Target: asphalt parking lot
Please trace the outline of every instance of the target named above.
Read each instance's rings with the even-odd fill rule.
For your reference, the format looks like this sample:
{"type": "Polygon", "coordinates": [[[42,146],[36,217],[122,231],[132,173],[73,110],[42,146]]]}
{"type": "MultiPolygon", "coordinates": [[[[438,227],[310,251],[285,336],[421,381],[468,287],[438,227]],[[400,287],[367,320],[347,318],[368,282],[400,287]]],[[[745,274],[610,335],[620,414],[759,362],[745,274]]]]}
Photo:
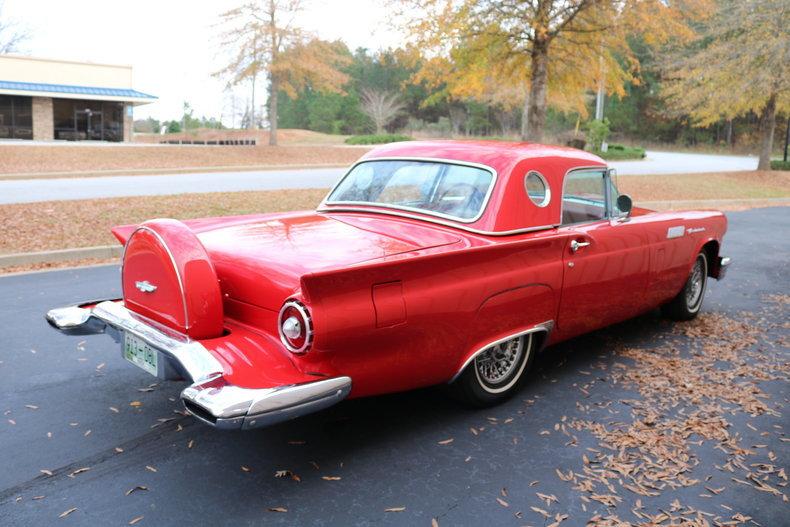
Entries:
{"type": "Polygon", "coordinates": [[[790,463],[788,406],[788,301],[788,241],[780,234],[790,232],[790,208],[771,208],[732,213],[723,252],[735,258],[726,280],[710,283],[702,317],[696,323],[674,326],[653,313],[545,350],[518,396],[502,406],[482,411],[460,407],[437,389],[345,402],[322,413],[266,429],[247,432],[217,432],[180,413],[180,383],[161,382],[122,360],[117,346],[106,336],[66,337],[48,328],[42,316],[48,308],[86,299],[119,295],[119,272],[114,266],[0,277],[0,324],[7,328],[0,355],[0,525],[248,525],[271,524],[328,525],[448,525],[611,525],[614,521],[676,523],[682,518],[714,524],[787,526],[790,509],[786,470],[790,463]]]}

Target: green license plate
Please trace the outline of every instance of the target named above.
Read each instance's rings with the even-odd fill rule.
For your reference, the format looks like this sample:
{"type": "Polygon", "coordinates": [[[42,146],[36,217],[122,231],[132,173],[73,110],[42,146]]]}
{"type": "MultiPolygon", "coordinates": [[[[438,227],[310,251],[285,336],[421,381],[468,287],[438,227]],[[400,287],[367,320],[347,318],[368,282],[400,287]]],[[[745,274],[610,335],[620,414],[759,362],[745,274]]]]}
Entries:
{"type": "Polygon", "coordinates": [[[137,337],[129,333],[124,333],[123,350],[124,358],[152,375],[157,376],[157,371],[158,351],[137,337]]]}

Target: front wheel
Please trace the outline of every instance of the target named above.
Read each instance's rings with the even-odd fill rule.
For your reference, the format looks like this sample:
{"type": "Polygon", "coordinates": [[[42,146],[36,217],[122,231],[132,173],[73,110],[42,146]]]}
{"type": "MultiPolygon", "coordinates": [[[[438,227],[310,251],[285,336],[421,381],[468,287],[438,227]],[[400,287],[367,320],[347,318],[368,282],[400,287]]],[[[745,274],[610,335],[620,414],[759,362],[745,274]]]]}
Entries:
{"type": "Polygon", "coordinates": [[[463,401],[473,406],[482,407],[495,405],[511,397],[531,364],[539,338],[533,332],[503,342],[495,345],[478,354],[475,358],[466,368],[461,375],[451,386],[456,396],[463,401]]]}
{"type": "Polygon", "coordinates": [[[695,318],[699,312],[703,301],[707,282],[708,268],[707,254],[703,251],[698,254],[686,283],[683,288],[675,298],[661,308],[664,316],[673,320],[680,321],[686,321],[695,318]]]}

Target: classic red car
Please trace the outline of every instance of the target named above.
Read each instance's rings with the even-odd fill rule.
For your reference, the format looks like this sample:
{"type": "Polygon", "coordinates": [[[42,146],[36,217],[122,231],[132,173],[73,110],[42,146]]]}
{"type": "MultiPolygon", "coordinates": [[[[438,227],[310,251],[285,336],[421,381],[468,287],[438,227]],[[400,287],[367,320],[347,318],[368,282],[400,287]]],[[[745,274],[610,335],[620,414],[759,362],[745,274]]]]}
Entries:
{"type": "Polygon", "coordinates": [[[155,376],[191,382],[181,395],[186,409],[203,422],[223,429],[261,427],[327,407],[347,397],[362,397],[446,383],[473,405],[490,405],[511,396],[540,348],[659,307],[672,319],[690,319],[699,312],[708,277],[722,279],[730,259],[718,255],[727,224],[723,213],[712,211],[660,212],[632,207],[630,198],[617,192],[613,172],[596,156],[574,149],[522,143],[436,141],[398,143],[375,148],[351,168],[315,211],[188,220],[160,219],[112,229],[125,246],[122,270],[123,298],[53,309],[46,316],[51,325],[69,334],[110,332],[120,344],[123,357],[155,376]]]}

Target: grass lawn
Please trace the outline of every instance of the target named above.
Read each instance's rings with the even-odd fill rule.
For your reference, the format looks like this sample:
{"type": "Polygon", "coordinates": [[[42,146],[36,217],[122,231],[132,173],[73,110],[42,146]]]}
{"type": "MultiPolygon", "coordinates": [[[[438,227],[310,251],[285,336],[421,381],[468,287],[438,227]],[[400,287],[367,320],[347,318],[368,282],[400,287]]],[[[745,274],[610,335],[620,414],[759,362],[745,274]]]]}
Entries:
{"type": "Polygon", "coordinates": [[[646,155],[645,149],[640,147],[634,147],[617,144],[611,144],[608,148],[607,152],[595,151],[593,153],[606,160],[636,160],[643,159],[646,155]]]}
{"type": "MultiPolygon", "coordinates": [[[[185,219],[201,217],[314,209],[327,192],[322,189],[191,194],[48,202],[28,204],[0,205],[0,224],[8,235],[0,237],[0,254],[103,245],[117,243],[109,231],[112,226],[139,223],[151,218],[166,217],[185,219]]],[[[790,198],[790,172],[735,172],[662,176],[619,176],[618,181],[620,191],[631,194],[636,204],[647,201],[732,199],[790,198]]]]}

